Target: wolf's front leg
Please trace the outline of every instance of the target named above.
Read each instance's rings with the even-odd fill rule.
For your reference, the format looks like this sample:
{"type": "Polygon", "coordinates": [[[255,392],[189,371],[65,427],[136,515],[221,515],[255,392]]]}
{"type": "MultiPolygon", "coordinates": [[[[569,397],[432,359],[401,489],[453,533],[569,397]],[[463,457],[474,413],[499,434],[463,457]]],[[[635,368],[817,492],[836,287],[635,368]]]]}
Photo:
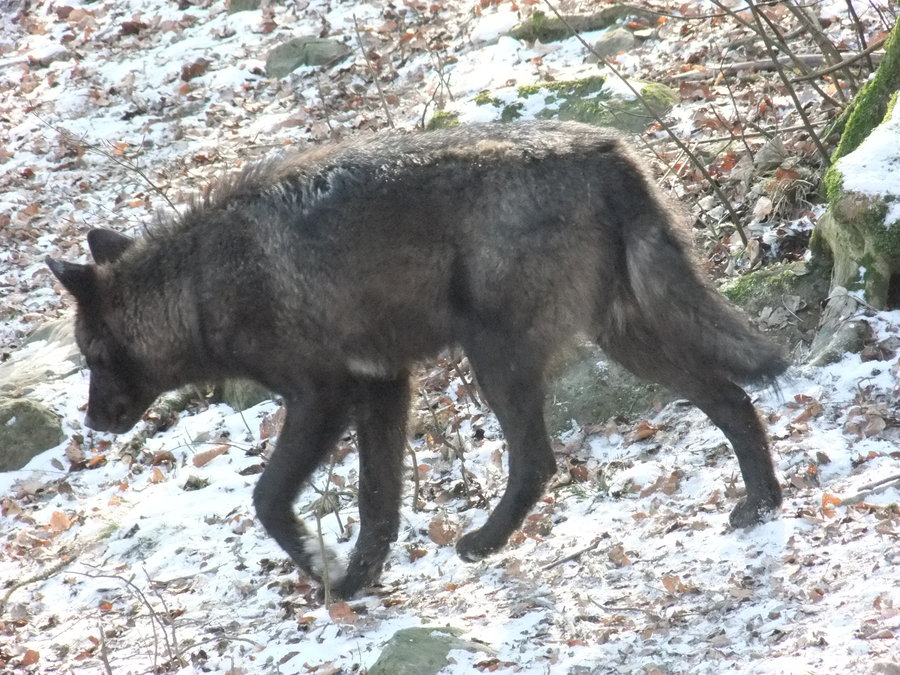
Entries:
{"type": "Polygon", "coordinates": [[[557,470],[543,416],[544,392],[544,359],[542,350],[531,348],[517,336],[484,331],[474,335],[464,346],[475,370],[479,385],[500,423],[508,444],[509,474],[505,493],[483,527],[462,537],[455,546],[461,558],[471,563],[500,550],[528,514],[544,492],[547,483],[557,470]]]}
{"type": "Polygon", "coordinates": [[[301,569],[314,578],[319,579],[319,573],[312,563],[319,558],[318,547],[307,543],[307,532],[294,513],[293,504],[302,486],[320,462],[325,453],[334,446],[347,425],[350,405],[350,387],[346,381],[317,381],[310,384],[301,395],[285,399],[286,418],[270,461],[254,489],[253,500],[257,515],[266,530],[301,569]]]}
{"type": "Polygon", "coordinates": [[[364,380],[359,383],[358,411],[356,417],[359,451],[360,473],[359,499],[360,527],[358,539],[351,555],[346,575],[335,587],[335,594],[346,598],[378,579],[391,544],[397,538],[401,496],[403,460],[406,436],[406,423],[409,405],[409,386],[406,374],[391,380],[364,380]]]}

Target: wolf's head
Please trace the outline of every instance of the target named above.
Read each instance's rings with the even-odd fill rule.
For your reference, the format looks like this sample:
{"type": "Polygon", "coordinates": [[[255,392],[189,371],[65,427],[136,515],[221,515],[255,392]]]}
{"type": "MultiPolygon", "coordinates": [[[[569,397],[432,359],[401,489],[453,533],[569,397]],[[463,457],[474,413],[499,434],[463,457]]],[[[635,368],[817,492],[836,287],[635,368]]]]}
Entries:
{"type": "Polygon", "coordinates": [[[127,307],[123,307],[123,295],[120,288],[116,289],[111,270],[134,242],[130,238],[109,230],[95,229],[88,233],[88,245],[96,264],[78,264],[47,258],[46,262],[52,272],[77,301],[76,339],[90,370],[89,402],[84,424],[95,430],[122,433],[132,428],[157,396],[165,390],[156,384],[157,376],[137,358],[122,329],[123,321],[127,321],[127,307]]]}

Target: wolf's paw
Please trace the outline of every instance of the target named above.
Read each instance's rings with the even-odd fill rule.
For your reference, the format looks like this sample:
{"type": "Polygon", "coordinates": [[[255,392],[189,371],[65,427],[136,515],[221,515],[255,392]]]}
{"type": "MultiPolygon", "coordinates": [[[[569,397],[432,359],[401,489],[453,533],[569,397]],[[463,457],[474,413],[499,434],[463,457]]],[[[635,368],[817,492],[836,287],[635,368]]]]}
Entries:
{"type": "Polygon", "coordinates": [[[729,521],[732,527],[737,528],[747,528],[771,520],[776,516],[780,509],[780,500],[774,501],[749,500],[748,498],[743,498],[737,504],[732,511],[729,517],[729,521]]]}
{"type": "Polygon", "coordinates": [[[497,545],[493,542],[487,541],[482,529],[478,529],[465,535],[459,539],[456,545],[456,549],[459,556],[462,560],[472,563],[477,562],[489,556],[501,548],[504,544],[497,545]]]}

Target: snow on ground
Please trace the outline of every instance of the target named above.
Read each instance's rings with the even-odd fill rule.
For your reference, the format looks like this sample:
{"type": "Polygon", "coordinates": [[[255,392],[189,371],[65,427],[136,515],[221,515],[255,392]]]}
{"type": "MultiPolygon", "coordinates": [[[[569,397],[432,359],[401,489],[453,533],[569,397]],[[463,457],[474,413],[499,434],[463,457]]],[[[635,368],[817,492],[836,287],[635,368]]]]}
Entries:
{"type": "MultiPolygon", "coordinates": [[[[272,401],[239,413],[219,404],[190,412],[140,447],[137,431],[114,438],[81,427],[88,386],[85,372],[43,386],[35,393],[64,416],[68,436],[84,434],[90,451],[69,471],[82,444],[67,442],[38,456],[23,470],[0,475],[0,662],[10,672],[336,673],[369,668],[395,630],[415,625],[452,626],[493,650],[484,654],[460,654],[444,672],[601,673],[897,673],[900,591],[898,488],[875,484],[900,472],[897,422],[898,394],[898,311],[870,316],[873,350],[824,369],[795,370],[776,392],[754,392],[769,428],[787,500],[779,518],[748,531],[732,531],[726,518],[735,500],[736,463],[719,432],[695,409],[674,403],[643,427],[615,422],[564,437],[559,444],[560,479],[506,550],[475,566],[458,560],[451,545],[459,533],[479,526],[505,484],[505,449],[494,419],[463,396],[458,378],[431,394],[443,412],[442,425],[415,443],[420,510],[412,509],[412,485],[404,501],[402,528],[378,589],[330,612],[254,520],[250,495],[267,446],[261,426],[278,411],[272,401]],[[463,460],[449,456],[440,435],[465,448],[463,460]]],[[[79,260],[86,231],[99,223],[136,228],[167,206],[135,171],[136,166],[178,205],[178,191],[276,147],[326,138],[331,127],[361,134],[385,121],[361,56],[326,71],[308,69],[272,82],[263,73],[266,50],[289,36],[326,33],[355,45],[354,14],[370,49],[390,45],[389,32],[409,33],[390,92],[396,123],[411,129],[446,88],[462,96],[513,79],[587,72],[574,40],[546,52],[496,38],[516,15],[505,5],[476,17],[464,4],[352,4],[319,0],[227,15],[222,2],[100,1],[82,5],[49,3],[22,25],[4,21],[0,70],[4,164],[0,269],[4,298],[0,342],[6,349],[68,304],[41,263],[46,253],[79,260]],[[438,34],[453,47],[439,76],[436,53],[415,45],[438,34]],[[22,64],[58,53],[63,44],[68,56],[41,69],[22,64]],[[182,69],[202,58],[210,61],[202,75],[182,80],[182,69]],[[102,150],[85,152],[80,139],[102,150]]],[[[324,540],[344,557],[352,545],[356,462],[349,437],[333,468],[331,491],[339,494],[342,509],[321,518],[324,540]]],[[[297,502],[312,530],[317,492],[308,488],[297,502]]],[[[328,473],[320,471],[313,483],[324,489],[328,473]]]]}

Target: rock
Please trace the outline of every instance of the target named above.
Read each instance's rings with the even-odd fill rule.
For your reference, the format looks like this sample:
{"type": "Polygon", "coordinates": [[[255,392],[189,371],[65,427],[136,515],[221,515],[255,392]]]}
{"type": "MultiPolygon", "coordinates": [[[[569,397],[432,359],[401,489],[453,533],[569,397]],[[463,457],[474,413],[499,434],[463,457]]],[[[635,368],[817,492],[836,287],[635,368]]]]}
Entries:
{"type": "Polygon", "coordinates": [[[259,9],[261,5],[261,0],[230,0],[228,7],[228,13],[235,13],[245,11],[251,11],[259,9]]]}
{"type": "Polygon", "coordinates": [[[274,48],[268,55],[266,62],[266,71],[269,76],[275,78],[285,77],[297,68],[303,66],[328,66],[346,57],[352,51],[345,43],[332,39],[312,37],[300,37],[288,41],[274,48]]]}
{"type": "Polygon", "coordinates": [[[61,443],[65,437],[62,430],[60,418],[47,407],[37,402],[20,398],[16,399],[2,398],[0,402],[0,472],[21,469],[36,455],[61,443]]]}
{"type": "Polygon", "coordinates": [[[572,425],[581,426],[587,424],[603,423],[611,417],[622,414],[637,416],[661,409],[665,404],[677,398],[674,394],[655,384],[644,382],[617,364],[607,360],[600,349],[590,344],[583,344],[566,351],[561,358],[556,373],[550,380],[545,412],[548,428],[552,434],[559,434],[571,429],[572,425]]]}
{"type": "MultiPolygon", "coordinates": [[[[454,123],[467,123],[475,121],[512,121],[521,117],[524,110],[533,111],[534,118],[571,120],[611,127],[630,132],[641,131],[655,120],[639,100],[620,96],[620,87],[606,87],[606,80],[601,76],[591,76],[586,78],[504,88],[481,92],[469,101],[451,102],[440,114],[445,118],[452,118],[454,123]],[[474,112],[470,102],[476,103],[482,109],[474,112]]],[[[656,113],[664,116],[679,99],[678,93],[663,84],[632,81],[633,85],[656,113]]]]}
{"type": "Polygon", "coordinates": [[[21,396],[29,393],[38,385],[49,381],[62,379],[82,368],[82,359],[74,338],[72,322],[70,317],[45,324],[32,333],[20,348],[12,353],[11,358],[0,366],[0,395],[13,396],[21,396]]]}
{"type": "Polygon", "coordinates": [[[448,655],[451,650],[480,651],[492,654],[492,650],[485,645],[463,640],[458,637],[461,630],[443,627],[414,627],[397,631],[388,641],[377,660],[368,671],[368,675],[434,675],[448,664],[448,655]]]}
{"type": "Polygon", "coordinates": [[[801,261],[775,264],[740,276],[722,286],[721,291],[730,300],[745,310],[761,330],[796,354],[803,355],[815,336],[822,312],[823,302],[827,296],[831,277],[831,267],[821,261],[805,262],[801,261]]]}
{"type": "Polygon", "coordinates": [[[266,400],[272,398],[272,394],[265,388],[249,380],[234,379],[223,382],[214,388],[214,400],[222,402],[228,405],[236,411],[242,411],[266,400]]]}
{"type": "Polygon", "coordinates": [[[840,157],[825,173],[824,182],[829,204],[829,211],[819,219],[811,246],[816,253],[826,249],[833,261],[833,286],[861,292],[866,302],[877,309],[895,309],[900,307],[900,198],[900,181],[897,177],[897,152],[883,152],[883,148],[893,148],[900,123],[900,105],[895,105],[880,124],[869,133],[856,149],[840,157]]]}
{"type": "Polygon", "coordinates": [[[871,331],[867,323],[863,321],[850,319],[860,310],[859,302],[842,287],[837,287],[832,289],[828,304],[822,316],[821,325],[811,346],[806,364],[817,367],[839,362],[846,353],[857,353],[861,351],[871,331]]]}
{"type": "Polygon", "coordinates": [[[526,20],[514,27],[510,34],[514,38],[528,42],[538,41],[542,43],[563,40],[571,37],[574,31],[582,34],[591,31],[601,30],[630,17],[654,26],[661,15],[655,11],[631,5],[620,5],[616,4],[602,9],[590,15],[564,15],[562,19],[536,11],[526,20]]]}
{"type": "Polygon", "coordinates": [[[638,43],[635,37],[628,29],[620,27],[615,27],[603,33],[598,39],[593,46],[594,56],[604,59],[610,56],[614,56],[620,52],[632,49],[638,43]]]}

